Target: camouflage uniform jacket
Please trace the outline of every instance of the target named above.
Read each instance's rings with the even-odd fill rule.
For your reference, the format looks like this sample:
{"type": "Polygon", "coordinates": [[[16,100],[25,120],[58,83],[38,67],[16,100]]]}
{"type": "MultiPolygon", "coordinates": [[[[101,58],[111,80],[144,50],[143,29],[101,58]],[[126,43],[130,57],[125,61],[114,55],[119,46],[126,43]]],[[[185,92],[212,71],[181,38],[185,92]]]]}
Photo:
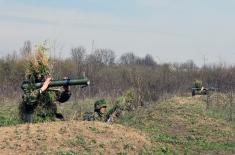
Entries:
{"type": "Polygon", "coordinates": [[[48,119],[53,120],[55,119],[55,116],[57,112],[57,108],[56,103],[57,101],[62,103],[67,101],[70,97],[71,96],[71,92],[69,91],[65,91],[58,89],[54,89],[48,88],[46,91],[41,94],[40,91],[40,89],[30,90],[26,91],[23,96],[23,101],[21,105],[21,107],[22,119],[25,120],[24,115],[25,114],[33,114],[37,119],[37,116],[48,119]]]}
{"type": "Polygon", "coordinates": [[[105,114],[107,113],[103,114],[96,112],[85,112],[83,116],[83,120],[88,121],[97,121],[106,122],[107,120],[107,114],[105,114]]]}

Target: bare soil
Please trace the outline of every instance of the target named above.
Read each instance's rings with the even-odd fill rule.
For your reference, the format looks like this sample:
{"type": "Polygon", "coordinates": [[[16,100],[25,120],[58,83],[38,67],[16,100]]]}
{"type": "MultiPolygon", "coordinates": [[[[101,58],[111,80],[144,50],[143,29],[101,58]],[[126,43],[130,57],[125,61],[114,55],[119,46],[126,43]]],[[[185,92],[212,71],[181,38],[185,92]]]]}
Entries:
{"type": "Polygon", "coordinates": [[[0,128],[0,155],[11,155],[16,154],[20,155],[27,154],[57,154],[70,151],[78,153],[86,152],[90,152],[94,154],[116,154],[120,152],[128,152],[128,154],[135,154],[140,151],[146,145],[151,145],[145,135],[138,132],[137,130],[115,124],[112,125],[99,122],[91,122],[66,121],[62,122],[55,122],[35,124],[29,124],[19,125],[11,127],[4,127],[0,128]]]}

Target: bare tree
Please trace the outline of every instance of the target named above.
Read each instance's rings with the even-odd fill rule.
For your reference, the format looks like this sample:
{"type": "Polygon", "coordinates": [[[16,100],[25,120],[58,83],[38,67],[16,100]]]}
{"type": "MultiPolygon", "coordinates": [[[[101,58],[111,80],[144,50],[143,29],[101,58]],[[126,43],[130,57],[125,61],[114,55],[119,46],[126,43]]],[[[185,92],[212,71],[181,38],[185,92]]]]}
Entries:
{"type": "Polygon", "coordinates": [[[156,63],[153,57],[151,56],[153,55],[147,54],[143,60],[144,60],[144,64],[149,66],[153,66],[157,64],[156,63]]]}
{"type": "Polygon", "coordinates": [[[71,50],[71,55],[72,59],[75,64],[77,73],[78,74],[76,75],[81,74],[83,66],[83,65],[85,58],[86,50],[85,48],[80,46],[81,47],[73,48],[71,50]]]}
{"type": "Polygon", "coordinates": [[[131,53],[126,53],[121,56],[119,61],[120,61],[121,64],[129,65],[132,64],[136,64],[136,63],[138,59],[138,57],[133,54],[135,53],[129,52],[131,53]]]}
{"type": "Polygon", "coordinates": [[[151,66],[155,66],[157,64],[154,59],[151,55],[147,54],[144,58],[136,58],[136,62],[135,63],[140,65],[151,66]]]}
{"type": "Polygon", "coordinates": [[[112,50],[108,49],[96,49],[94,54],[95,58],[95,61],[98,63],[105,65],[109,65],[114,64],[115,60],[115,54],[112,50]]]}
{"type": "Polygon", "coordinates": [[[30,54],[31,54],[32,50],[32,46],[30,41],[28,40],[26,41],[25,41],[23,46],[20,50],[22,57],[24,57],[30,54]]]}

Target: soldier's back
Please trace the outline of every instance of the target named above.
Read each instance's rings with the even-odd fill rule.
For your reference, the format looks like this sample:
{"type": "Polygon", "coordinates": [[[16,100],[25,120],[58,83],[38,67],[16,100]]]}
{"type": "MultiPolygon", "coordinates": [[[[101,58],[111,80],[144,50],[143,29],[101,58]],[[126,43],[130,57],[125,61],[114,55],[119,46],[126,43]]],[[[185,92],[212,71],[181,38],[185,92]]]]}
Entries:
{"type": "Polygon", "coordinates": [[[102,115],[100,115],[96,112],[85,112],[83,116],[83,120],[86,121],[98,121],[105,122],[106,121],[106,117],[105,117],[102,115]]]}
{"type": "Polygon", "coordinates": [[[83,115],[83,120],[86,121],[94,121],[95,119],[95,113],[93,112],[85,112],[83,115]]]}

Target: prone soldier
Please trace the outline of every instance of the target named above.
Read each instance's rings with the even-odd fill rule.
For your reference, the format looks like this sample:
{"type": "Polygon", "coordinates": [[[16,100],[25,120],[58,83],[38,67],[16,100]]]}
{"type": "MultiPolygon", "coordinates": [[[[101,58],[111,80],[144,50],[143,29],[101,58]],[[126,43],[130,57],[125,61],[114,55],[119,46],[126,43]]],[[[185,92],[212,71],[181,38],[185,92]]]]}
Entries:
{"type": "Polygon", "coordinates": [[[118,117],[120,115],[121,111],[121,110],[117,105],[112,108],[107,112],[107,104],[105,100],[105,99],[102,98],[98,100],[94,103],[94,112],[85,112],[85,114],[83,116],[83,120],[88,121],[96,121],[107,122],[109,123],[114,122],[115,117],[118,117]]]}

